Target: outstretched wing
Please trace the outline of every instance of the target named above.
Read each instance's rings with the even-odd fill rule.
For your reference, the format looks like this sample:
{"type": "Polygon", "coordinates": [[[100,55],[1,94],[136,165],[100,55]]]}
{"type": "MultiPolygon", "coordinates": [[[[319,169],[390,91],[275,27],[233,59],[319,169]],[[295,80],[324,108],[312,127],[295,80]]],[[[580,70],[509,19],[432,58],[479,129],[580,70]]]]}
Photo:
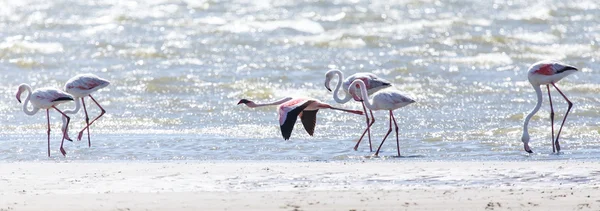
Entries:
{"type": "Polygon", "coordinates": [[[301,115],[300,114],[301,121],[304,127],[308,134],[312,136],[313,135],[316,124],[316,117],[318,110],[315,110],[311,111],[303,111],[301,115]]]}
{"type": "Polygon", "coordinates": [[[279,106],[279,111],[280,125],[281,133],[285,140],[289,139],[298,116],[307,106],[314,102],[314,100],[298,99],[293,99],[279,106]]]}

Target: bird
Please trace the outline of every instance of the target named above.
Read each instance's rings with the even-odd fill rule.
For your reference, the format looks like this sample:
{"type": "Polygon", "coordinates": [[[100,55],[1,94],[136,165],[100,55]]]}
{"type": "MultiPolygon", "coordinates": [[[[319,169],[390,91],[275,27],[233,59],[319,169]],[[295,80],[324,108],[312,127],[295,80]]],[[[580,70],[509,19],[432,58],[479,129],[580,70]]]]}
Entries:
{"type": "Polygon", "coordinates": [[[294,126],[298,116],[300,116],[301,121],[307,133],[312,136],[316,125],[316,116],[319,109],[332,109],[356,114],[363,115],[362,111],[339,108],[335,107],[312,98],[304,97],[287,97],[270,103],[256,104],[255,102],[245,99],[241,99],[236,105],[243,104],[251,108],[274,105],[278,105],[277,109],[279,118],[280,129],[284,140],[289,140],[294,126]]]}
{"type": "MultiPolygon", "coordinates": [[[[388,131],[381,142],[379,147],[374,155],[377,157],[385,140],[392,131],[392,120],[395,126],[398,156],[400,156],[400,152],[398,136],[398,126],[395,118],[393,112],[395,110],[406,106],[415,102],[414,100],[401,94],[400,91],[393,89],[387,89],[381,90],[371,95],[371,100],[367,95],[367,91],[365,83],[361,80],[356,79],[349,85],[353,89],[357,89],[361,96],[366,107],[371,110],[389,110],[389,122],[390,126],[388,131]]],[[[364,130],[369,130],[370,126],[364,130]]]]}
{"type": "MultiPolygon", "coordinates": [[[[377,76],[377,75],[370,73],[362,72],[353,74],[349,76],[342,81],[342,78],[344,78],[344,74],[340,70],[334,69],[328,71],[325,75],[326,77],[325,82],[325,86],[331,93],[330,82],[336,74],[338,79],[337,81],[335,90],[333,92],[333,97],[336,102],[343,104],[350,101],[352,97],[355,101],[359,101],[362,99],[356,94],[354,89],[349,91],[348,89],[351,83],[356,79],[361,79],[365,83],[368,95],[370,95],[378,91],[393,86],[390,82],[377,76]],[[342,85],[345,96],[343,99],[339,97],[339,90],[342,85]]],[[[361,102],[365,115],[367,127],[368,129],[375,121],[372,111],[369,111],[371,115],[371,122],[367,113],[367,109],[364,104],[361,102]]],[[[368,135],[370,152],[372,152],[370,128],[365,131],[368,135]]],[[[363,133],[355,145],[354,150],[358,150],[357,149],[360,143],[365,134],[364,131],[363,133]]]]}
{"type": "Polygon", "coordinates": [[[539,111],[543,100],[542,93],[540,86],[542,85],[546,85],[549,99],[551,112],[550,114],[552,133],[552,140],[553,152],[560,153],[559,137],[566,119],[573,105],[573,104],[566,96],[556,85],[557,82],[569,75],[578,71],[576,67],[556,61],[548,60],[544,60],[535,63],[530,66],[528,70],[528,80],[535,90],[537,98],[537,103],[530,113],[525,118],[523,125],[523,133],[521,139],[524,145],[524,150],[529,153],[533,153],[529,145],[530,137],[528,131],[528,124],[533,115],[539,111]],[[550,91],[550,85],[552,85],[563,97],[568,104],[568,108],[565,114],[559,130],[554,140],[554,111],[553,109],[550,91]]]}
{"type": "MultiPolygon", "coordinates": [[[[54,109],[60,113],[65,118],[67,127],[71,118],[55,106],[74,100],[71,95],[62,91],[58,89],[52,88],[43,88],[35,89],[32,93],[32,88],[26,84],[21,84],[18,88],[16,95],[18,102],[21,103],[21,94],[26,91],[28,92],[27,96],[23,104],[22,111],[23,109],[24,113],[30,116],[34,115],[41,109],[46,109],[48,128],[47,132],[48,138],[48,155],[50,158],[50,127],[49,110],[54,109]],[[29,111],[28,106],[31,101],[33,109],[29,111]]],[[[63,137],[61,143],[60,150],[64,157],[66,154],[63,145],[66,136],[63,131],[63,137]]]]}
{"type": "MultiPolygon", "coordinates": [[[[64,87],[65,91],[75,97],[75,108],[70,110],[66,110],[65,113],[70,114],[76,114],[80,109],[82,103],[85,115],[86,126],[79,132],[78,136],[78,140],[81,140],[84,130],[87,130],[88,142],[88,147],[91,147],[91,142],[89,130],[90,125],[98,119],[105,114],[105,110],[96,100],[91,94],[92,93],[109,85],[111,83],[107,80],[99,77],[93,74],[88,73],[84,74],[79,74],[73,77],[67,81],[64,87]],[[99,116],[98,116],[90,122],[89,119],[84,99],[87,96],[100,108],[101,112],[99,116]]],[[[62,130],[65,132],[67,140],[71,141],[71,139],[68,135],[68,128],[65,124],[65,118],[63,118],[63,125],[62,130]]]]}

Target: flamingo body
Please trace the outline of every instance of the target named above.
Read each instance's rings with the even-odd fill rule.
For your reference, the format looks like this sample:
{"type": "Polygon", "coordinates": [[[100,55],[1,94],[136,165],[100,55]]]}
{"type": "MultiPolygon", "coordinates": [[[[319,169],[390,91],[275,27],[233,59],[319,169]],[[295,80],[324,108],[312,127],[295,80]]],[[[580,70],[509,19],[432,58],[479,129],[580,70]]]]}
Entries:
{"type": "MultiPolygon", "coordinates": [[[[351,83],[350,89],[354,89],[358,90],[357,93],[361,94],[361,98],[364,99],[364,103],[368,109],[373,110],[388,110],[390,117],[390,125],[389,129],[387,133],[384,137],[380,145],[375,154],[377,156],[385,140],[389,134],[392,130],[392,121],[394,122],[396,131],[397,146],[398,152],[398,156],[400,156],[399,142],[398,137],[398,126],[396,122],[395,118],[393,114],[393,110],[399,109],[415,102],[414,100],[403,95],[397,90],[389,89],[382,90],[371,95],[370,99],[367,95],[366,84],[361,80],[356,80],[351,83]]],[[[371,125],[365,129],[365,131],[369,130],[371,125]]]]}
{"type": "Polygon", "coordinates": [[[73,77],[66,82],[64,87],[65,91],[77,98],[81,98],[89,95],[92,93],[109,85],[111,83],[107,80],[99,77],[93,74],[80,74],[73,77]]]}
{"type": "MultiPolygon", "coordinates": [[[[66,125],[68,126],[70,119],[65,113],[59,110],[56,106],[62,103],[74,100],[72,96],[60,90],[52,88],[40,88],[32,91],[31,87],[26,84],[21,84],[18,89],[16,96],[17,100],[21,103],[21,94],[24,92],[28,92],[27,96],[23,104],[22,110],[27,114],[31,116],[35,114],[41,109],[45,109],[46,111],[48,126],[48,156],[50,156],[50,125],[49,110],[53,108],[54,109],[63,115],[66,120],[66,125]],[[33,109],[31,110],[28,109],[28,104],[31,103],[33,109]]],[[[63,155],[66,155],[63,145],[65,137],[65,133],[63,131],[63,137],[61,143],[60,150],[63,155]]]]}
{"type": "MultiPolygon", "coordinates": [[[[342,104],[347,102],[353,99],[356,101],[361,101],[362,99],[360,95],[356,93],[356,89],[349,89],[350,85],[353,81],[358,79],[362,81],[365,85],[368,96],[378,91],[392,86],[390,82],[375,75],[376,74],[362,72],[353,74],[349,76],[343,80],[343,73],[339,70],[329,70],[326,74],[325,87],[331,92],[330,86],[330,81],[337,75],[337,82],[335,90],[333,92],[333,97],[336,102],[342,104]],[[345,96],[343,99],[338,96],[340,87],[342,87],[345,94],[345,96]]],[[[371,120],[369,117],[366,113],[367,113],[367,109],[362,101],[361,103],[365,113],[365,117],[367,128],[369,128],[375,121],[372,111],[368,111],[371,115],[371,120]]],[[[365,134],[368,134],[369,146],[372,152],[370,129],[367,129],[361,136],[355,145],[354,150],[358,150],[357,149],[360,143],[365,134]]]]}
{"type": "Polygon", "coordinates": [[[564,124],[573,104],[562,92],[555,84],[562,79],[571,74],[577,72],[577,68],[557,61],[544,60],[535,63],[530,66],[528,70],[528,80],[533,87],[536,93],[537,101],[536,105],[534,108],[526,117],[523,124],[523,132],[521,140],[524,144],[525,151],[529,153],[533,153],[529,145],[530,137],[528,131],[528,124],[533,115],[538,112],[541,106],[543,98],[542,97],[541,85],[546,85],[547,88],[551,111],[550,116],[551,120],[553,152],[559,152],[560,150],[559,138],[564,124]],[[550,90],[550,84],[561,94],[568,104],[568,108],[566,112],[555,140],[554,137],[554,114],[550,90]]]}
{"type": "Polygon", "coordinates": [[[362,115],[363,111],[350,110],[334,107],[325,103],[323,103],[316,99],[304,97],[288,97],[271,103],[257,104],[252,101],[245,99],[241,99],[237,104],[244,104],[249,107],[253,108],[257,107],[273,105],[278,105],[277,110],[281,132],[284,140],[289,140],[296,121],[299,115],[303,125],[307,133],[312,136],[316,125],[316,115],[319,109],[332,109],[362,115]]]}
{"type": "MultiPolygon", "coordinates": [[[[87,130],[88,136],[88,146],[91,147],[91,140],[89,132],[89,128],[91,124],[101,117],[105,112],[105,111],[96,100],[92,97],[92,93],[109,85],[111,83],[107,80],[99,77],[93,74],[88,73],[86,74],[80,74],[73,77],[67,81],[64,87],[65,91],[75,97],[75,108],[70,110],[65,111],[65,113],[76,114],[80,109],[82,103],[86,118],[86,126],[80,131],[78,136],[78,140],[81,140],[84,131],[87,130]],[[92,100],[101,110],[101,114],[90,122],[85,104],[84,98],[89,96],[92,100]]],[[[71,139],[68,135],[68,128],[64,124],[65,120],[63,117],[63,125],[62,130],[66,132],[67,136],[66,139],[70,141],[71,139]]]]}

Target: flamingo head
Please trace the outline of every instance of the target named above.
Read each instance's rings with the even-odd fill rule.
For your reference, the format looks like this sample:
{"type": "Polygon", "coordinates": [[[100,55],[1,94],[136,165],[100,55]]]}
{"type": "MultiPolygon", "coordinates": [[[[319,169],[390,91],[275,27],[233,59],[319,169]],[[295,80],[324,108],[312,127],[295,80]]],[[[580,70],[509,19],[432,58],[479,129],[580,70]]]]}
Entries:
{"type": "Polygon", "coordinates": [[[332,70],[328,71],[325,75],[325,80],[324,84],[327,90],[329,90],[331,93],[332,89],[330,87],[330,82],[332,79],[336,74],[336,70],[332,70]]]}
{"type": "Polygon", "coordinates": [[[18,88],[16,95],[16,97],[19,103],[22,103],[20,97],[21,99],[21,94],[25,91],[26,91],[28,86],[25,84],[21,84],[18,88]]]}
{"type": "Polygon", "coordinates": [[[534,152],[530,149],[529,144],[528,145],[530,139],[529,134],[525,132],[525,134],[524,132],[521,139],[524,145],[524,150],[529,153],[533,153],[534,152]]]}

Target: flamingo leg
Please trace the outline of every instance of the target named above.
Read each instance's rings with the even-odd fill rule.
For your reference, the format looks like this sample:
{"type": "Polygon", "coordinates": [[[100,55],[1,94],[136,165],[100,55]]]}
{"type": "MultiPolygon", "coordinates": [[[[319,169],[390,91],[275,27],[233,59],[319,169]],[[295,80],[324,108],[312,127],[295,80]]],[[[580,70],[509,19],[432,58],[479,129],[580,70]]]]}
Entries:
{"type": "Polygon", "coordinates": [[[556,144],[556,149],[557,153],[560,151],[559,138],[561,132],[564,124],[569,113],[573,105],[573,104],[563,93],[557,86],[553,83],[554,88],[560,93],[567,102],[568,104],[568,108],[567,112],[566,112],[560,127],[558,133],[556,137],[555,146],[556,144]]]}
{"type": "MultiPolygon", "coordinates": [[[[65,155],[66,157],[66,152],[63,147],[64,141],[66,137],[66,131],[67,130],[63,131],[63,136],[61,141],[60,150],[64,157],[65,155]]],[[[67,120],[66,127],[68,128],[69,123],[71,118],[54,106],[52,106],[52,107],[64,116],[67,120]]]]}
{"type": "Polygon", "coordinates": [[[362,134],[354,148],[355,152],[356,151],[362,139],[367,132],[368,134],[370,151],[372,152],[372,145],[370,132],[370,128],[371,126],[375,121],[372,111],[373,110],[369,110],[371,114],[371,118],[372,120],[369,124],[369,118],[367,112],[364,102],[362,103],[365,114],[366,119],[367,127],[362,134]]]}
{"type": "MultiPolygon", "coordinates": [[[[92,100],[101,110],[101,112],[99,116],[98,116],[94,119],[81,130],[78,136],[78,140],[81,140],[84,130],[88,129],[91,124],[92,124],[98,119],[106,113],[103,107],[90,95],[89,96],[92,100]]],[[[91,143],[90,144],[91,146],[91,143]]]]}
{"type": "MultiPolygon", "coordinates": [[[[85,115],[86,119],[85,117],[86,125],[89,125],[89,118],[86,107],[84,99],[84,97],[81,98],[81,99],[85,115]]],[[[91,141],[90,137],[89,128],[87,128],[86,131],[87,131],[88,139],[88,147],[91,147],[91,141]]]]}
{"type": "Polygon", "coordinates": [[[45,109],[47,110],[47,123],[48,127],[47,131],[48,141],[47,140],[48,144],[48,149],[47,154],[48,152],[48,157],[50,157],[50,132],[51,130],[50,126],[49,113],[49,109],[45,109]]]}
{"type": "MultiPolygon", "coordinates": [[[[396,136],[397,148],[398,155],[399,157],[401,156],[400,151],[399,143],[398,132],[399,127],[398,127],[397,123],[393,114],[393,111],[390,110],[390,115],[394,123],[395,127],[396,136]]],[[[391,128],[391,125],[390,126],[391,128]]]]}
{"type": "Polygon", "coordinates": [[[392,114],[390,110],[389,128],[388,132],[387,132],[379,146],[375,154],[375,156],[378,156],[378,154],[384,142],[390,133],[391,133],[392,129],[392,114]]]}
{"type": "Polygon", "coordinates": [[[551,110],[550,115],[551,123],[552,139],[551,141],[553,149],[553,153],[556,152],[554,141],[554,115],[553,106],[551,98],[550,88],[548,84],[547,86],[548,94],[549,98],[549,102],[551,110]]]}

